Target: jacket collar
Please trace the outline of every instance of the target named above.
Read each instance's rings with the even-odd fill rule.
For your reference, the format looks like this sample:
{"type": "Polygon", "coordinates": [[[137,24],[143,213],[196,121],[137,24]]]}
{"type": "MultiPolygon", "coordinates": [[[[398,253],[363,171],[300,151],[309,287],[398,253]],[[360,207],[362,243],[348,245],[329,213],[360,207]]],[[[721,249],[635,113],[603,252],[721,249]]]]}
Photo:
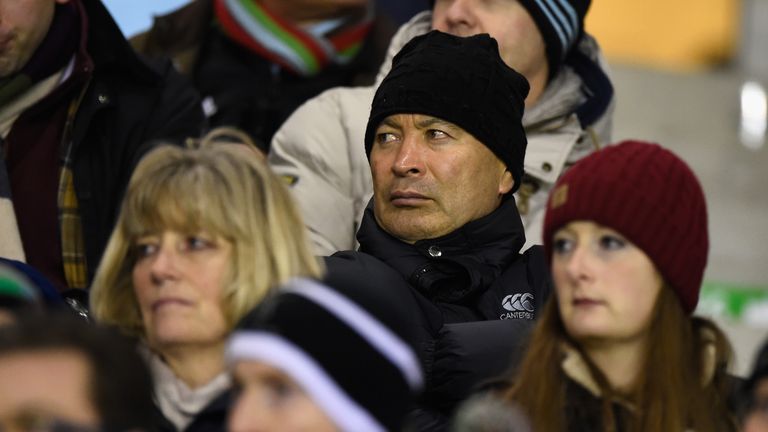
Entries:
{"type": "Polygon", "coordinates": [[[412,245],[401,241],[384,231],[375,220],[372,199],[366,209],[357,236],[360,246],[360,251],[375,256],[397,270],[408,282],[426,296],[435,300],[456,303],[473,294],[481,293],[519,256],[519,252],[525,242],[524,229],[513,197],[509,197],[493,212],[479,219],[470,222],[458,229],[442,237],[419,241],[412,245]]]}

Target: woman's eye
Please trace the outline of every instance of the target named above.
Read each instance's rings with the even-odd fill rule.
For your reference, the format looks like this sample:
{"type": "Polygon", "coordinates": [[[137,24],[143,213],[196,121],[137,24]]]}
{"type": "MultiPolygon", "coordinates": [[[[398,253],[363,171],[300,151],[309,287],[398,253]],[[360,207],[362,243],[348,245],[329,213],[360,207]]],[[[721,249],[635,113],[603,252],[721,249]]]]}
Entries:
{"type": "Polygon", "coordinates": [[[622,248],[626,245],[626,241],[618,237],[611,235],[604,235],[600,237],[599,243],[601,248],[607,250],[617,250],[622,248]]]}
{"type": "Polygon", "coordinates": [[[157,245],[153,243],[148,243],[137,243],[134,247],[134,252],[136,257],[141,258],[147,257],[153,254],[157,251],[157,245]]]}
{"type": "Polygon", "coordinates": [[[206,249],[212,246],[212,242],[202,237],[198,236],[189,236],[186,240],[186,248],[189,250],[197,250],[206,249]]]}
{"type": "Polygon", "coordinates": [[[572,241],[568,239],[562,238],[555,238],[553,244],[553,249],[555,253],[560,254],[564,254],[570,252],[574,246],[572,241]]]}

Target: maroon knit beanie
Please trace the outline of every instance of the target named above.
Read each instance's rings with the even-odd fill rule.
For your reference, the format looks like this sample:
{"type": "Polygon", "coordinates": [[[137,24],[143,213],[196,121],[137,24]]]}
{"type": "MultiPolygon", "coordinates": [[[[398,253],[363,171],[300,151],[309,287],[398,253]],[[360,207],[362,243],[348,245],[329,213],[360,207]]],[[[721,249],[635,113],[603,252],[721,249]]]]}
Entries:
{"type": "Polygon", "coordinates": [[[691,169],[677,156],[657,144],[635,141],[625,141],[614,146],[610,146],[583,159],[567,171],[558,181],[549,198],[544,224],[543,239],[547,256],[551,259],[553,234],[570,221],[587,220],[612,228],[624,236],[644,251],[679,298],[685,311],[690,314],[696,307],[709,249],[706,204],[703,190],[691,169]]]}

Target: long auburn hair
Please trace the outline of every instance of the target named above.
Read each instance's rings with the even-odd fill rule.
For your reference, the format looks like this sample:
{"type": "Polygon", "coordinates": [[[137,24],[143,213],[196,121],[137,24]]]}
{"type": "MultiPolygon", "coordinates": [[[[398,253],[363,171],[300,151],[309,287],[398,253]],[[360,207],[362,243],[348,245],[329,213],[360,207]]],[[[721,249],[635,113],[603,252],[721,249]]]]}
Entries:
{"type": "Polygon", "coordinates": [[[649,342],[635,384],[629,394],[618,392],[611,388],[607,379],[581,348],[577,342],[567,334],[554,298],[550,299],[538,324],[533,333],[525,356],[514,374],[511,385],[503,394],[503,398],[522,407],[536,431],[564,431],[570,429],[565,414],[566,403],[578,405],[580,401],[566,400],[566,378],[560,366],[564,357],[563,344],[568,344],[576,348],[584,358],[601,392],[601,422],[603,431],[616,431],[616,421],[611,405],[614,395],[630,402],[636,409],[618,429],[630,432],[651,431],[682,431],[690,429],[701,432],[736,430],[734,418],[729,411],[727,403],[727,367],[732,356],[731,346],[720,329],[712,322],[704,318],[687,316],[671,289],[664,285],[658,296],[649,330],[649,342]],[[714,350],[714,365],[705,360],[705,350],[714,350]]]}

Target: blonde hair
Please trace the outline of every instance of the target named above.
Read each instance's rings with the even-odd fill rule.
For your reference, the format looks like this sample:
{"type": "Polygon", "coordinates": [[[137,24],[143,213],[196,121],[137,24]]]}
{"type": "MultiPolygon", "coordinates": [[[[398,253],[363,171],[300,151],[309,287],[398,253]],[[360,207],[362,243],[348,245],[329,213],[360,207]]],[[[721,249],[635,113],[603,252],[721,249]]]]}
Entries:
{"type": "Polygon", "coordinates": [[[143,158],[133,174],[124,198],[120,215],[94,279],[91,294],[91,311],[98,321],[116,325],[128,334],[139,336],[144,334],[142,321],[132,283],[132,272],[136,259],[133,246],[140,236],[169,229],[184,233],[207,232],[232,243],[232,260],[225,285],[222,306],[230,328],[273,289],[293,277],[301,276],[318,278],[322,276],[321,264],[312,254],[302,220],[284,183],[255,155],[251,157],[234,146],[224,145],[187,149],[162,145],[143,158]]]}
{"type": "Polygon", "coordinates": [[[220,146],[223,144],[233,144],[240,145],[245,149],[249,150],[260,160],[266,160],[266,156],[253,139],[245,132],[237,128],[226,126],[221,126],[213,129],[201,138],[188,138],[185,143],[186,147],[196,149],[220,146]]]}

